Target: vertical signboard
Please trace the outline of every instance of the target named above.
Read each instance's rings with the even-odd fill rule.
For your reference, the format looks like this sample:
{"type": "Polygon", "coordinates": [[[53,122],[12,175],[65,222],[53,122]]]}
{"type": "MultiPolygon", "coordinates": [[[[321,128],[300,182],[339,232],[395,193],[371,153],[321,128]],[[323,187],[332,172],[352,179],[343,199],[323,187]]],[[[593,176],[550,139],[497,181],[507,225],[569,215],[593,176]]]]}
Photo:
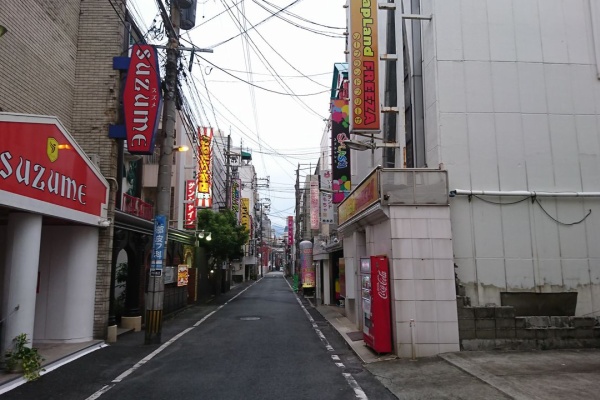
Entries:
{"type": "Polygon", "coordinates": [[[177,287],[189,285],[188,284],[189,276],[188,265],[184,264],[180,264],[177,268],[177,287]]]}
{"type": "Polygon", "coordinates": [[[319,184],[317,175],[312,175],[310,183],[310,225],[312,230],[316,230],[319,229],[319,216],[320,212],[319,207],[319,184]]]}
{"type": "Polygon", "coordinates": [[[161,86],[157,53],[154,46],[142,44],[133,44],[131,51],[131,56],[123,96],[123,103],[128,152],[132,154],[153,154],[160,110],[162,105],[161,86]]]}
{"type": "Polygon", "coordinates": [[[240,221],[240,205],[241,183],[241,179],[233,179],[231,187],[231,208],[238,222],[240,221]]]}
{"type": "Polygon", "coordinates": [[[193,180],[186,180],[185,215],[185,219],[184,228],[189,229],[195,229],[196,225],[197,210],[196,207],[196,182],[193,180]]]}
{"type": "Polygon", "coordinates": [[[320,207],[321,223],[326,224],[332,224],[334,215],[333,204],[333,198],[332,193],[329,192],[332,190],[332,177],[331,170],[322,170],[321,172],[320,187],[325,190],[320,193],[320,207]]]}
{"type": "Polygon", "coordinates": [[[156,215],[155,217],[153,237],[152,252],[151,258],[150,275],[154,277],[158,277],[162,276],[163,262],[165,254],[164,254],[166,242],[166,217],[163,215],[156,215]]]}
{"type": "Polygon", "coordinates": [[[209,127],[198,128],[199,148],[199,161],[198,184],[198,207],[204,208],[208,208],[212,207],[212,156],[212,148],[213,130],[209,127]]]}
{"type": "Polygon", "coordinates": [[[250,203],[249,198],[241,198],[240,220],[241,225],[245,227],[248,232],[251,232],[250,216],[249,211],[249,205],[250,203]]]}
{"type": "Polygon", "coordinates": [[[291,248],[292,247],[294,242],[294,218],[293,216],[289,216],[287,217],[288,237],[288,244],[291,248]]]}
{"type": "Polygon", "coordinates": [[[299,244],[300,250],[300,262],[301,266],[302,288],[311,288],[315,287],[315,268],[313,264],[313,246],[312,242],[308,241],[303,241],[299,244]]]}
{"type": "Polygon", "coordinates": [[[376,0],[350,0],[350,59],[349,72],[352,125],[351,132],[367,132],[380,130],[380,115],[378,66],[379,58],[378,49],[377,4],[376,0]]]}
{"type": "Polygon", "coordinates": [[[341,202],[347,197],[351,190],[350,167],[350,153],[349,149],[344,143],[349,137],[349,127],[348,100],[332,100],[331,107],[332,131],[331,129],[332,151],[332,177],[333,203],[336,204],[341,202]]]}

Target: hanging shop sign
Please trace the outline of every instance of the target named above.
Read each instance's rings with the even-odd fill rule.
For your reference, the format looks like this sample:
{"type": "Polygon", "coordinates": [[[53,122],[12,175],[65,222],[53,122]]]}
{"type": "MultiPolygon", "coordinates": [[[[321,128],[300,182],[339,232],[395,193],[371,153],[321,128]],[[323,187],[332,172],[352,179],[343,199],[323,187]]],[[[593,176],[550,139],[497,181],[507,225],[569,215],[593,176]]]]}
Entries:
{"type": "Polygon", "coordinates": [[[242,198],[241,200],[240,221],[241,225],[250,233],[251,231],[251,227],[249,209],[249,198],[242,198]]]}
{"type": "Polygon", "coordinates": [[[312,230],[318,230],[320,226],[320,222],[319,195],[319,186],[318,175],[312,175],[310,183],[310,225],[312,230]]]}
{"type": "Polygon", "coordinates": [[[106,218],[109,192],[109,185],[96,167],[58,120],[54,117],[34,116],[19,114],[0,113],[0,205],[54,216],[88,224],[98,225],[106,218]]]}
{"type": "Polygon", "coordinates": [[[231,209],[235,216],[238,223],[240,219],[240,206],[241,184],[241,179],[233,179],[231,187],[231,209]]]}
{"type": "Polygon", "coordinates": [[[379,59],[378,49],[377,2],[373,0],[350,0],[350,61],[349,70],[351,110],[351,133],[358,132],[380,131],[380,113],[378,65],[379,59]]]}
{"type": "Polygon", "coordinates": [[[321,170],[320,183],[321,189],[325,190],[320,192],[320,209],[321,223],[326,224],[331,224],[334,222],[333,197],[331,192],[332,188],[332,177],[331,170],[321,170]]]}
{"type": "Polygon", "coordinates": [[[160,113],[162,104],[161,85],[157,53],[154,46],[142,44],[133,44],[131,51],[131,55],[123,97],[123,102],[128,152],[132,154],[153,154],[160,113]]]}
{"type": "Polygon", "coordinates": [[[332,100],[331,105],[331,132],[332,154],[332,184],[333,196],[332,200],[334,204],[338,204],[346,198],[350,192],[351,188],[350,155],[350,150],[344,143],[349,137],[349,127],[348,100],[332,100]]]}
{"type": "Polygon", "coordinates": [[[212,149],[213,129],[209,127],[198,127],[199,149],[199,168],[197,189],[198,191],[198,207],[204,208],[208,208],[212,207],[212,149]]]}
{"type": "Polygon", "coordinates": [[[289,216],[287,217],[288,237],[288,244],[290,247],[293,246],[294,240],[294,218],[293,216],[289,216]]]}
{"type": "Polygon", "coordinates": [[[186,180],[186,186],[185,209],[185,220],[184,227],[187,229],[195,229],[196,225],[197,214],[196,201],[196,184],[195,180],[186,180]]]}

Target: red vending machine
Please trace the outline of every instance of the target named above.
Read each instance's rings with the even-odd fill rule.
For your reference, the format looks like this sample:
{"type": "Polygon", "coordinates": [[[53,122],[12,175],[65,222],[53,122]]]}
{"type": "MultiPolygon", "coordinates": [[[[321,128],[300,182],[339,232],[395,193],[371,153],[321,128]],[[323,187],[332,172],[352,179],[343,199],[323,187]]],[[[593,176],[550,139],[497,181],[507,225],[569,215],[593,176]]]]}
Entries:
{"type": "Polygon", "coordinates": [[[361,282],[361,292],[363,311],[363,338],[366,344],[378,353],[388,353],[392,351],[391,312],[391,305],[389,285],[389,268],[387,256],[373,256],[369,258],[363,258],[360,260],[361,282]]]}

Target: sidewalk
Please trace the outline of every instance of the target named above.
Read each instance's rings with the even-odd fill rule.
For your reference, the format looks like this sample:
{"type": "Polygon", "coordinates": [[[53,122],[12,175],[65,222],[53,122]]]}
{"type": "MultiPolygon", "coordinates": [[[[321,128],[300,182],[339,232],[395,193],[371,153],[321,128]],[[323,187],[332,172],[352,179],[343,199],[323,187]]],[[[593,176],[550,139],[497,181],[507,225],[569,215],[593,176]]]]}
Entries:
{"type": "Polygon", "coordinates": [[[493,400],[497,399],[538,400],[586,399],[599,398],[597,383],[600,379],[600,349],[576,349],[533,351],[467,351],[441,354],[435,357],[420,358],[414,361],[407,359],[400,359],[392,355],[379,356],[368,348],[362,340],[354,340],[348,335],[356,331],[356,327],[343,315],[338,307],[330,306],[317,306],[315,307],[341,335],[371,373],[399,399],[455,399],[460,398],[493,400]]]}

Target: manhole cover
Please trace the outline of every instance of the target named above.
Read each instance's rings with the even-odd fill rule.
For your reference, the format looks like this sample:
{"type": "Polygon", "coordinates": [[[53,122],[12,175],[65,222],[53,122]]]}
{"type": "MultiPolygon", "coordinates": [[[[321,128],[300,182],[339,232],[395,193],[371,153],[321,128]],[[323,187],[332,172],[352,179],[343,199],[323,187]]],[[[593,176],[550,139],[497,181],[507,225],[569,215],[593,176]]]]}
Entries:
{"type": "Polygon", "coordinates": [[[244,321],[259,320],[260,320],[260,317],[253,316],[250,316],[246,317],[240,317],[240,320],[244,321]]]}

